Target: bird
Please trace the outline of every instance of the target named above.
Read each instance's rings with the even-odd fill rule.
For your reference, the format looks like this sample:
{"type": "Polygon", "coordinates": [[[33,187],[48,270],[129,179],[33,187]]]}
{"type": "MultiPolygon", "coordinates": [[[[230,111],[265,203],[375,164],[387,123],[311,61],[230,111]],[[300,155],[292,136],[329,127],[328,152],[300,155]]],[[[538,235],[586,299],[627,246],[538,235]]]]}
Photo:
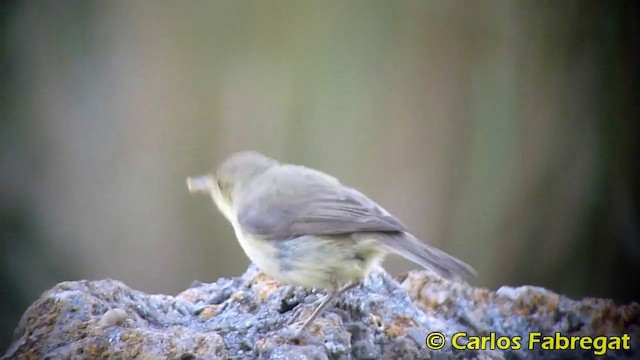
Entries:
{"type": "Polygon", "coordinates": [[[238,242],[249,259],[263,272],[283,284],[326,290],[327,295],[298,330],[303,333],[337,297],[361,283],[375,267],[381,264],[387,254],[392,253],[403,257],[446,278],[455,279],[468,279],[476,276],[475,270],[462,261],[417,239],[399,220],[378,204],[354,188],[344,185],[336,178],[321,171],[300,165],[281,163],[272,158],[255,151],[240,151],[229,156],[214,170],[204,175],[187,177],[189,192],[209,194],[220,212],[232,225],[238,242]]]}

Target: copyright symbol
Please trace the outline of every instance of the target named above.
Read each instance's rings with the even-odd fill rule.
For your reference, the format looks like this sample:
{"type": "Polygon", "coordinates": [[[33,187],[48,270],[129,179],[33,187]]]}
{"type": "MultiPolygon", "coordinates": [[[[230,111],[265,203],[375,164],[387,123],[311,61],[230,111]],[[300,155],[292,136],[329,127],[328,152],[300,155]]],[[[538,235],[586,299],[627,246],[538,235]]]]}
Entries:
{"type": "Polygon", "coordinates": [[[428,349],[433,350],[439,350],[443,348],[445,344],[445,336],[441,333],[437,332],[433,332],[428,334],[426,338],[425,343],[428,349]]]}

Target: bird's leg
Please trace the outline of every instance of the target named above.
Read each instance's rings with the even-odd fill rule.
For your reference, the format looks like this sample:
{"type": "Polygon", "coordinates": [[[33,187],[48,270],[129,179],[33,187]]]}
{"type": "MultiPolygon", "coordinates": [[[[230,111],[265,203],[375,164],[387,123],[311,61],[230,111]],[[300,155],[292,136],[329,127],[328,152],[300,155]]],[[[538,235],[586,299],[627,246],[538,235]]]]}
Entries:
{"type": "Polygon", "coordinates": [[[327,294],[325,298],[322,302],[314,311],[311,315],[305,322],[301,328],[300,327],[299,333],[303,333],[308,326],[318,317],[323,313],[323,312],[335,298],[337,298],[345,292],[354,287],[359,283],[350,283],[338,290],[332,290],[327,294]]]}
{"type": "Polygon", "coordinates": [[[355,287],[360,283],[356,282],[353,282],[346,285],[337,292],[336,297],[338,297],[340,296],[347,291],[355,287]]]}

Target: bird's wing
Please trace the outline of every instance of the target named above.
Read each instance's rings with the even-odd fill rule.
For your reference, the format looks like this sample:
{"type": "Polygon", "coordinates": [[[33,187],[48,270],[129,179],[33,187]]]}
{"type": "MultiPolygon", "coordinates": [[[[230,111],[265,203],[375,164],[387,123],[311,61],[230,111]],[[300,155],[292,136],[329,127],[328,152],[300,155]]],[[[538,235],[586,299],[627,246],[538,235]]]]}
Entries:
{"type": "Polygon", "coordinates": [[[341,185],[337,180],[321,172],[298,166],[290,166],[276,169],[254,185],[251,198],[243,199],[237,208],[238,222],[244,230],[250,233],[274,239],[288,238],[305,235],[329,235],[362,232],[403,232],[407,229],[392,215],[357,190],[341,185]]]}

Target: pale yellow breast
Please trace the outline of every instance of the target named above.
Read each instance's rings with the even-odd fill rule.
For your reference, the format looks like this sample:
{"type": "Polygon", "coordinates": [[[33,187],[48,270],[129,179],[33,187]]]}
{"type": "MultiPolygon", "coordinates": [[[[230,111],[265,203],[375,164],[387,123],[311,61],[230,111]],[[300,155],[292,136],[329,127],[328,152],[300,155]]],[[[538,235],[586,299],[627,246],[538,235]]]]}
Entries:
{"type": "Polygon", "coordinates": [[[280,268],[277,259],[276,249],[272,241],[265,240],[257,238],[253,235],[243,232],[237,222],[234,222],[233,226],[237,239],[245,253],[253,263],[257,265],[260,270],[270,276],[278,280],[282,280],[280,274],[280,268]]]}

